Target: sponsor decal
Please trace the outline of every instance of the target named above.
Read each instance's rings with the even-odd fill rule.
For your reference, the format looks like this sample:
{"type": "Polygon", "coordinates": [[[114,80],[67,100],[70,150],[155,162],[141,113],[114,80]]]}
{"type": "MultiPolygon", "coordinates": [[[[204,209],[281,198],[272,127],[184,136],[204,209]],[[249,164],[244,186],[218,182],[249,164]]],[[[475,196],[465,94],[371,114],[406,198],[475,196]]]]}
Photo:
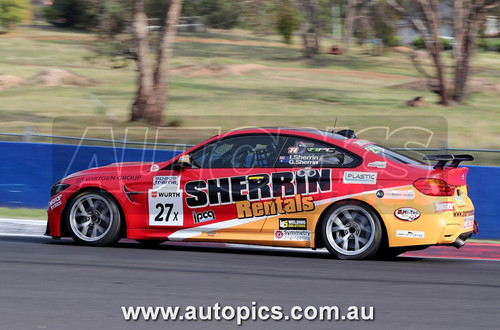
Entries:
{"type": "Polygon", "coordinates": [[[175,191],[151,191],[151,197],[154,198],[178,198],[182,197],[182,196],[181,192],[175,191]]]}
{"type": "Polygon", "coordinates": [[[307,147],[307,152],[316,153],[335,153],[336,148],[318,147],[309,147],[308,149],[307,147]]]}
{"type": "Polygon", "coordinates": [[[474,226],[474,216],[467,216],[469,217],[465,217],[464,220],[463,228],[466,229],[473,228],[474,226]]]}
{"type": "Polygon", "coordinates": [[[454,212],[454,217],[461,217],[459,218],[465,217],[463,218],[467,217],[474,216],[475,212],[475,210],[470,210],[466,211],[460,211],[454,212]]]}
{"type": "Polygon", "coordinates": [[[375,161],[367,164],[368,167],[373,167],[381,169],[385,169],[387,166],[387,162],[379,161],[375,161]]]}
{"type": "Polygon", "coordinates": [[[435,202],[434,205],[435,212],[453,211],[455,210],[453,202],[435,202]]]}
{"type": "Polygon", "coordinates": [[[155,164],[153,164],[150,169],[151,172],[155,172],[159,171],[160,168],[159,165],[155,164]]]}
{"type": "Polygon", "coordinates": [[[183,226],[183,206],[182,191],[173,187],[158,187],[160,188],[150,189],[148,193],[149,209],[149,226],[183,226]]]}
{"type": "Polygon", "coordinates": [[[411,200],[415,198],[415,192],[412,190],[388,190],[390,191],[385,191],[384,196],[384,198],[389,199],[394,199],[411,200]]]}
{"type": "Polygon", "coordinates": [[[379,190],[376,192],[376,196],[379,198],[383,198],[385,194],[383,190],[379,190]]]}
{"type": "Polygon", "coordinates": [[[279,219],[279,229],[282,230],[290,229],[301,230],[306,230],[307,228],[307,219],[303,218],[288,218],[284,219],[279,219]]]}
{"type": "Polygon", "coordinates": [[[49,206],[50,210],[53,210],[62,204],[61,197],[62,199],[62,194],[59,194],[52,198],[49,202],[49,206]]]}
{"type": "Polygon", "coordinates": [[[362,147],[363,146],[368,144],[372,144],[372,142],[367,140],[358,140],[352,143],[362,147]]]}
{"type": "Polygon", "coordinates": [[[377,180],[377,173],[369,172],[356,172],[346,171],[345,173],[344,171],[343,182],[345,184],[376,184],[377,180]]]}
{"type": "Polygon", "coordinates": [[[421,231],[413,231],[401,230],[397,230],[396,235],[397,237],[416,238],[425,238],[425,232],[421,231]]]}
{"type": "Polygon", "coordinates": [[[194,223],[199,223],[207,221],[216,220],[215,213],[213,210],[207,210],[209,211],[199,212],[198,213],[194,211],[192,212],[193,218],[194,223]]]}
{"type": "Polygon", "coordinates": [[[383,153],[384,149],[380,147],[373,145],[369,145],[365,147],[364,148],[364,149],[370,152],[377,154],[383,153]]]}
{"type": "Polygon", "coordinates": [[[274,240],[278,240],[297,241],[310,241],[311,239],[311,231],[307,230],[275,230],[274,233],[274,240]]]}
{"type": "Polygon", "coordinates": [[[296,171],[296,176],[299,177],[305,177],[303,176],[313,177],[317,174],[317,170],[309,168],[304,168],[306,169],[301,169],[296,171]]]}
{"type": "Polygon", "coordinates": [[[273,215],[282,214],[288,214],[312,211],[315,209],[314,200],[314,196],[308,196],[304,197],[300,194],[296,194],[294,198],[284,199],[278,196],[275,200],[253,202],[247,201],[240,201],[236,202],[237,216],[239,219],[273,215]]]}
{"type": "Polygon", "coordinates": [[[77,183],[81,183],[83,181],[111,181],[115,180],[122,181],[135,181],[141,179],[141,175],[121,175],[117,176],[113,175],[102,175],[100,176],[95,176],[83,178],[79,178],[77,179],[77,183]]]}
{"type": "Polygon", "coordinates": [[[401,220],[406,221],[414,221],[418,219],[420,217],[421,213],[416,209],[409,207],[404,207],[397,209],[394,213],[395,217],[401,220]]]}
{"type": "Polygon", "coordinates": [[[297,154],[299,149],[298,147],[289,147],[288,150],[288,154],[297,154]]]}
{"type": "Polygon", "coordinates": [[[320,170],[310,170],[309,175],[301,175],[305,170],[279,172],[258,174],[253,174],[249,176],[239,176],[190,181],[183,186],[186,193],[185,203],[188,207],[195,208],[236,203],[240,215],[247,217],[249,208],[255,211],[251,213],[276,214],[272,210],[293,210],[292,203],[287,201],[286,197],[292,197],[292,200],[301,201],[307,205],[297,205],[293,208],[304,210],[311,208],[310,204],[314,205],[312,196],[304,197],[302,195],[310,195],[332,191],[331,174],[331,169],[322,169],[320,170]],[[265,203],[263,212],[258,205],[251,205],[254,202],[265,203]],[[250,180],[254,177],[261,177],[261,180],[250,180]],[[276,199],[268,202],[261,202],[267,199],[276,199]]]}
{"type": "Polygon", "coordinates": [[[161,187],[168,188],[178,188],[180,185],[180,177],[178,176],[155,176],[153,179],[153,189],[156,189],[161,187]]]}

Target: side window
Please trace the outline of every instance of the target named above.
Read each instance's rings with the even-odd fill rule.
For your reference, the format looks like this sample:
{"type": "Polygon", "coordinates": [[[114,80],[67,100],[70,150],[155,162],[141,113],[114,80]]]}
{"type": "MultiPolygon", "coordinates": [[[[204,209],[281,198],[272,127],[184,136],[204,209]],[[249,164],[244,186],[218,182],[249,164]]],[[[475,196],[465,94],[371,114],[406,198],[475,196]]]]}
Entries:
{"type": "Polygon", "coordinates": [[[319,141],[293,137],[288,140],[279,157],[276,167],[355,167],[359,162],[358,158],[352,154],[341,148],[319,141]]]}
{"type": "Polygon", "coordinates": [[[270,135],[246,135],[244,136],[230,137],[212,143],[197,150],[190,155],[194,168],[247,168],[272,167],[276,160],[281,149],[286,141],[287,137],[282,137],[270,135]]]}

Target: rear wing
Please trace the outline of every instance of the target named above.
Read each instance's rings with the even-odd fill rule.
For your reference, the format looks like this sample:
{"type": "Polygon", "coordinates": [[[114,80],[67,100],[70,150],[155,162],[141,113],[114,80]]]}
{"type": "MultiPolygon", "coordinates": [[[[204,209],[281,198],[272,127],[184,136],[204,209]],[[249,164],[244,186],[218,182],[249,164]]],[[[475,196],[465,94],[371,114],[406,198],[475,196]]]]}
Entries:
{"type": "Polygon", "coordinates": [[[438,162],[434,167],[434,169],[443,169],[447,162],[451,161],[450,167],[456,168],[463,161],[473,161],[474,157],[471,155],[464,154],[460,155],[440,154],[442,155],[428,155],[423,158],[425,160],[438,161],[438,162]]]}

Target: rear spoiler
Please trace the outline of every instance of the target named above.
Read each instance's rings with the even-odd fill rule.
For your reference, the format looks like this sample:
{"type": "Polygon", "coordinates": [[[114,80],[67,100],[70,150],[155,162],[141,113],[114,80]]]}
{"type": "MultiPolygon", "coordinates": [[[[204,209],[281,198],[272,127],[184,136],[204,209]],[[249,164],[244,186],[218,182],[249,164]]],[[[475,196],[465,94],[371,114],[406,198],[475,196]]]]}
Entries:
{"type": "Polygon", "coordinates": [[[473,161],[474,157],[471,155],[464,154],[460,155],[440,154],[442,155],[428,155],[423,158],[425,160],[438,161],[438,162],[434,167],[434,169],[443,169],[447,162],[451,161],[452,163],[448,166],[456,168],[463,161],[473,161]]]}

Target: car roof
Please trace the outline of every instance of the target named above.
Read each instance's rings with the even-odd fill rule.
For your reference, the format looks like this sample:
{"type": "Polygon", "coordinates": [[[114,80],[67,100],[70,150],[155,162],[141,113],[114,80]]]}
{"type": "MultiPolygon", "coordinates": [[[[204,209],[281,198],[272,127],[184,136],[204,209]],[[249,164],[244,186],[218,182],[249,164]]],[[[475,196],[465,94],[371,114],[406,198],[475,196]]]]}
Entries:
{"type": "Polygon", "coordinates": [[[257,127],[253,128],[245,128],[234,130],[225,134],[222,134],[223,136],[227,134],[229,135],[238,134],[252,134],[261,133],[264,131],[267,133],[294,134],[299,133],[306,133],[312,135],[316,135],[324,140],[324,138],[333,138],[339,140],[347,140],[348,138],[342,135],[329,131],[312,128],[283,127],[257,127]]]}

